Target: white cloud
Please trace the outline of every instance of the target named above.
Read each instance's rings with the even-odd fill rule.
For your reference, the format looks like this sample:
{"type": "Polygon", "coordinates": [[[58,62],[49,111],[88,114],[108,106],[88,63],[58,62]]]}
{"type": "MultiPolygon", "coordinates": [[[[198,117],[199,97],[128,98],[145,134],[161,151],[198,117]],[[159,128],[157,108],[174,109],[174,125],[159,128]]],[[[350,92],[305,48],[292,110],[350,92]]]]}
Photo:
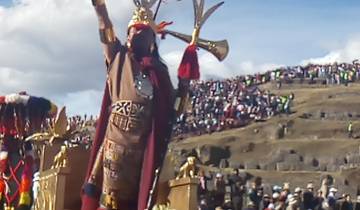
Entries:
{"type": "Polygon", "coordinates": [[[222,78],[226,78],[231,77],[235,73],[233,69],[232,69],[223,62],[219,62],[214,56],[209,53],[205,53],[199,56],[199,64],[200,64],[203,77],[202,78],[204,79],[215,76],[216,77],[222,78]]]}
{"type": "Polygon", "coordinates": [[[59,98],[55,100],[56,103],[59,107],[66,106],[66,109],[68,116],[78,115],[91,114],[97,115],[99,112],[99,104],[101,104],[102,97],[101,97],[103,93],[102,91],[94,90],[86,90],[84,91],[74,92],[66,94],[64,97],[59,98]]]}
{"type": "Polygon", "coordinates": [[[301,64],[315,63],[326,64],[337,62],[351,62],[356,59],[360,59],[360,36],[354,36],[348,40],[344,47],[339,49],[335,49],[330,52],[326,55],[322,57],[314,58],[307,59],[301,62],[301,64]]]}
{"type": "MultiPolygon", "coordinates": [[[[200,53],[198,56],[199,63],[200,67],[200,71],[201,79],[204,79],[212,77],[221,78],[225,78],[231,76],[231,72],[230,72],[228,67],[223,63],[218,61],[214,56],[208,53],[200,53]]],[[[182,58],[184,52],[182,51],[173,51],[163,55],[162,57],[165,61],[168,67],[171,78],[173,83],[177,85],[177,70],[182,58]]]]}
{"type": "MultiPolygon", "coordinates": [[[[96,115],[100,107],[100,102],[105,79],[103,56],[98,36],[97,19],[90,0],[14,0],[14,6],[8,8],[0,7],[0,95],[24,90],[31,94],[46,97],[61,104],[66,104],[70,113],[89,111],[96,115]]],[[[216,58],[202,49],[199,53],[199,60],[201,67],[201,74],[204,79],[212,77],[221,78],[231,77],[236,75],[266,70],[268,65],[255,64],[251,62],[245,62],[238,64],[230,64],[229,59],[237,61],[234,54],[228,58],[227,62],[218,62],[216,58]]],[[[172,20],[179,20],[171,28],[184,28],[191,29],[192,19],[191,2],[179,1],[175,1],[164,6],[159,19],[172,20]],[[185,16],[189,26],[180,21],[185,16]],[[183,7],[187,8],[186,13],[190,15],[184,15],[183,7]]],[[[126,26],[132,11],[133,1],[108,1],[109,12],[119,37],[124,40],[126,26]]],[[[169,40],[163,46],[162,54],[169,68],[175,87],[177,83],[176,74],[183,52],[183,48],[180,49],[176,46],[186,46],[179,44],[178,40],[169,40]]]]}
{"type": "MultiPolygon", "coordinates": [[[[32,94],[46,97],[63,104],[67,104],[72,113],[94,110],[99,107],[105,80],[105,74],[101,47],[99,42],[96,16],[91,4],[91,0],[14,0],[14,6],[7,8],[0,6],[0,95],[25,90],[32,94]]],[[[202,50],[198,52],[202,78],[216,77],[224,78],[269,70],[282,65],[257,62],[253,62],[251,57],[245,60],[241,60],[246,49],[241,50],[239,46],[231,45],[231,51],[226,61],[222,63],[218,62],[213,56],[202,50]]],[[[159,18],[169,21],[174,20],[175,22],[171,29],[179,30],[190,34],[193,17],[191,1],[182,1],[168,0],[169,4],[163,4],[159,18]]],[[[131,15],[133,4],[132,0],[108,1],[109,11],[120,39],[124,40],[126,32],[124,30],[131,15]]],[[[351,38],[343,48],[335,49],[323,57],[309,59],[303,62],[317,62],[350,61],[360,57],[360,36],[351,38]]],[[[161,45],[162,55],[168,65],[173,81],[176,87],[176,80],[177,68],[181,59],[185,45],[177,40],[168,40],[161,45]]],[[[216,34],[222,38],[239,39],[234,30],[234,34],[216,34]]],[[[214,34],[206,34],[209,30],[210,24],[206,24],[201,34],[210,36],[202,38],[211,38],[214,34]]],[[[231,27],[225,23],[214,22],[221,25],[223,29],[231,27]]],[[[261,49],[259,49],[259,57],[261,57],[261,49]]],[[[98,111],[92,111],[94,115],[98,111]]]]}
{"type": "Polygon", "coordinates": [[[30,71],[21,71],[16,69],[5,67],[0,67],[0,80],[1,88],[0,92],[1,94],[5,94],[11,92],[15,92],[24,91],[28,90],[26,88],[30,86],[34,89],[41,89],[38,87],[43,85],[39,82],[39,78],[44,79],[43,83],[46,84],[45,86],[51,87],[51,84],[53,84],[53,87],[57,85],[52,82],[57,79],[56,74],[50,75],[39,75],[39,73],[35,71],[34,72],[30,71]]]}
{"type": "MultiPolygon", "coordinates": [[[[250,61],[241,62],[238,64],[234,65],[224,62],[219,62],[214,56],[209,53],[205,52],[199,52],[198,58],[199,60],[201,79],[218,78],[227,78],[237,76],[237,75],[252,74],[256,72],[264,72],[271,69],[278,67],[283,65],[273,64],[256,64],[250,61]]],[[[177,69],[180,63],[181,59],[183,55],[183,51],[174,51],[164,54],[163,58],[166,62],[170,71],[170,75],[174,84],[176,84],[177,80],[176,77],[177,73],[177,69]]]]}
{"type": "Polygon", "coordinates": [[[270,63],[256,64],[256,63],[249,61],[244,61],[239,64],[239,69],[241,69],[241,73],[244,74],[253,74],[259,72],[266,72],[266,71],[275,69],[279,67],[283,66],[285,65],[270,63]]]}
{"type": "MultiPolygon", "coordinates": [[[[98,95],[92,94],[98,90],[102,90],[105,80],[105,72],[98,34],[96,15],[90,0],[16,0],[11,8],[0,7],[0,95],[25,90],[31,94],[42,96],[74,106],[80,111],[92,111],[94,106],[99,107],[102,93],[98,95]],[[88,100],[90,92],[95,100],[88,100]]],[[[111,4],[110,14],[117,28],[125,28],[132,11],[133,1],[126,3],[114,0],[111,4]]],[[[125,33],[119,32],[118,36],[123,37],[125,33]]],[[[75,109],[69,107],[69,111],[75,109]]]]}

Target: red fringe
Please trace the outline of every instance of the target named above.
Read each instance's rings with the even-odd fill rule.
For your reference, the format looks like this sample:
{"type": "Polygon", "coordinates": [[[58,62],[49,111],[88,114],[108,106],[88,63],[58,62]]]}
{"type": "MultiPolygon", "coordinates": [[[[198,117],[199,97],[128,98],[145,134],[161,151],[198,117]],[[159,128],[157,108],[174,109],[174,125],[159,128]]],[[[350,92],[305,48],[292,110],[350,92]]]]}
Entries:
{"type": "Polygon", "coordinates": [[[29,192],[31,188],[32,180],[32,176],[33,176],[32,172],[33,162],[33,157],[29,155],[28,154],[25,158],[24,163],[24,168],[22,174],[21,180],[20,189],[19,188],[20,193],[25,192],[29,192]]]}
{"type": "Polygon", "coordinates": [[[5,182],[3,178],[0,178],[0,193],[3,194],[5,193],[6,186],[5,182]]]}
{"type": "Polygon", "coordinates": [[[199,68],[198,58],[196,50],[197,50],[197,46],[195,45],[189,45],[186,49],[184,53],[183,57],[178,70],[178,77],[184,79],[195,80],[199,79],[200,75],[199,68]]]}
{"type": "Polygon", "coordinates": [[[137,23],[131,26],[132,27],[136,28],[136,30],[144,30],[150,28],[151,28],[150,25],[145,24],[141,23],[137,23]]]}

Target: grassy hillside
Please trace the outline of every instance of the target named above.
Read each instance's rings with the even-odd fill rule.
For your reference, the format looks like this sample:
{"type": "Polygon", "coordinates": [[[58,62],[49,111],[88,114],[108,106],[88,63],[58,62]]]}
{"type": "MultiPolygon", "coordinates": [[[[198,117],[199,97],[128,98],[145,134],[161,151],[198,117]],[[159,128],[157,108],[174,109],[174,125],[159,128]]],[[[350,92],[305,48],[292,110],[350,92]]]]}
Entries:
{"type": "MultiPolygon", "coordinates": [[[[211,145],[227,149],[230,154],[226,159],[230,167],[240,167],[250,174],[263,177],[265,182],[272,183],[281,183],[285,181],[289,181],[296,185],[304,186],[307,181],[319,182],[321,176],[328,173],[336,179],[336,185],[344,190],[354,193],[360,180],[359,173],[355,166],[360,165],[360,160],[358,160],[360,141],[356,138],[350,140],[347,136],[347,125],[349,121],[353,121],[354,133],[357,137],[360,130],[360,84],[351,84],[347,87],[342,86],[320,87],[309,88],[309,87],[284,88],[280,90],[274,89],[272,84],[268,84],[261,87],[261,89],[268,89],[277,94],[286,95],[292,92],[295,96],[291,115],[276,116],[264,122],[251,124],[245,127],[213,134],[194,137],[175,142],[170,145],[169,159],[166,165],[168,175],[173,175],[172,168],[179,165],[179,161],[173,161],[188,151],[200,148],[204,145],[211,145]],[[314,169],[308,166],[314,164],[314,169]],[[281,162],[281,167],[276,164],[281,162]],[[289,169],[288,164],[293,164],[289,169]]],[[[221,170],[213,166],[210,170],[221,170]]],[[[225,171],[230,169],[220,169],[225,171]]]]}

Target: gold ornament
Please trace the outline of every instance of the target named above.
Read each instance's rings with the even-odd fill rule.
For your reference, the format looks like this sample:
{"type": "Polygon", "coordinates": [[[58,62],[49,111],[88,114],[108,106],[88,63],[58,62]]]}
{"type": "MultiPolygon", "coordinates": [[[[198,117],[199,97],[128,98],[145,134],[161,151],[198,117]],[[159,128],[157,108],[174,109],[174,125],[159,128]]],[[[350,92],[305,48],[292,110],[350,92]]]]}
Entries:
{"type": "Polygon", "coordinates": [[[157,32],[157,27],[153,20],[153,16],[152,11],[146,8],[142,7],[138,7],[134,12],[132,17],[128,25],[128,28],[130,28],[135,25],[140,24],[147,25],[151,27],[156,34],[157,32]]]}
{"type": "Polygon", "coordinates": [[[54,168],[67,167],[68,160],[67,151],[67,147],[65,146],[61,146],[61,150],[60,151],[54,158],[53,164],[51,168],[53,169],[54,168]]]}
{"type": "Polygon", "coordinates": [[[31,198],[29,193],[27,192],[22,192],[21,194],[20,192],[19,205],[23,205],[30,206],[31,202],[31,198]]]}
{"type": "Polygon", "coordinates": [[[195,157],[191,156],[190,155],[187,159],[187,162],[182,166],[181,167],[179,173],[176,178],[177,179],[191,177],[189,178],[194,178],[196,174],[196,168],[195,161],[195,157]]]}
{"type": "Polygon", "coordinates": [[[70,127],[68,124],[65,107],[63,107],[58,114],[56,118],[54,123],[47,132],[40,133],[36,133],[28,137],[27,137],[25,141],[31,141],[35,143],[41,143],[48,142],[52,145],[54,141],[57,141],[62,140],[62,141],[71,139],[78,131],[77,129],[76,131],[76,127],[70,127]]]}

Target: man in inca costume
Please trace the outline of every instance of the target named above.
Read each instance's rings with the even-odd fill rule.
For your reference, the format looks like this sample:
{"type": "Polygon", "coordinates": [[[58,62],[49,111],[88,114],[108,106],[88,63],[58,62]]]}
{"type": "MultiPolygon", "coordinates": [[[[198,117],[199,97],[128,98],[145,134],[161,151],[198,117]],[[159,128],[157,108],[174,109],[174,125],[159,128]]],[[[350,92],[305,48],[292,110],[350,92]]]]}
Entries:
{"type": "Polygon", "coordinates": [[[33,174],[35,153],[30,142],[25,142],[25,138],[30,135],[41,130],[45,123],[46,118],[54,116],[58,110],[55,105],[45,98],[30,96],[24,93],[18,94],[11,94],[4,96],[0,96],[0,183],[0,205],[4,206],[4,210],[30,210],[32,202],[31,194],[32,178],[33,174]]]}
{"type": "Polygon", "coordinates": [[[149,208],[148,201],[154,178],[155,170],[161,166],[171,134],[173,120],[176,113],[180,113],[185,106],[187,97],[190,80],[199,78],[199,68],[197,60],[196,49],[200,27],[197,28],[188,42],[190,42],[179,68],[178,73],[179,83],[177,92],[173,89],[167,67],[160,58],[155,40],[157,34],[164,35],[167,31],[163,28],[169,23],[163,22],[157,26],[154,22],[154,15],[150,9],[158,0],[150,0],[134,1],[136,9],[127,29],[128,37],[125,46],[117,39],[105,5],[105,0],[92,0],[99,20],[100,36],[107,66],[107,79],[100,117],[90,159],[86,181],[83,189],[82,202],[82,210],[110,209],[123,210],[143,210],[149,208]],[[177,110],[173,109],[177,96],[180,100],[177,110]]]}

